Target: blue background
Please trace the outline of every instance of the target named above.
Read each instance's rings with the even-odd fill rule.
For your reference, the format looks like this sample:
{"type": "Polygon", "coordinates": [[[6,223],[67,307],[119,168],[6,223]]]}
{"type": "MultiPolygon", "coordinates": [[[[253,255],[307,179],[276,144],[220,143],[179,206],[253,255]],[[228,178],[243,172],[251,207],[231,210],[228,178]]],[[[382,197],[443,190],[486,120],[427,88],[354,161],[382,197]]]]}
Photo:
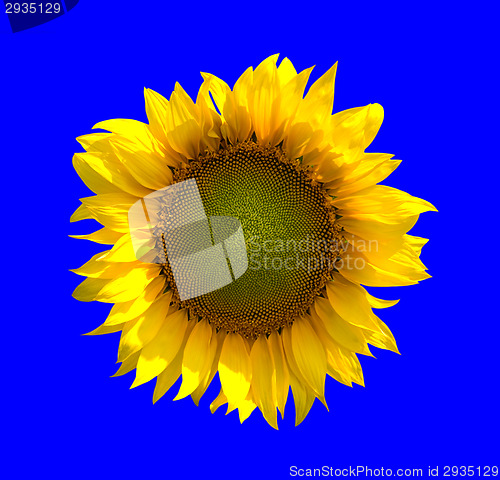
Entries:
{"type": "Polygon", "coordinates": [[[498,430],[498,317],[497,271],[498,111],[494,65],[498,49],[491,7],[483,1],[459,8],[455,2],[355,2],[281,2],[207,2],[201,6],[188,2],[138,2],[82,0],[72,11],[44,25],[13,35],[5,14],[0,15],[1,176],[3,199],[2,258],[2,365],[4,444],[2,468],[10,471],[8,479],[48,475],[52,478],[236,478],[289,478],[289,466],[308,467],[362,465],[384,468],[499,464],[498,444],[491,435],[498,430]],[[424,214],[412,233],[432,239],[421,254],[433,277],[417,286],[381,290],[383,298],[402,298],[398,305],[380,313],[395,334],[402,356],[374,349],[377,359],[361,357],[367,387],[346,387],[327,378],[326,387],[330,413],[317,401],[301,426],[294,428],[294,406],[290,398],[280,432],[269,428],[257,411],[241,426],[235,413],[210,415],[209,404],[219,390],[215,381],[198,408],[188,399],[172,403],[175,387],[153,407],[151,399],[155,382],[129,391],[134,374],[113,378],[119,334],[96,337],[80,336],[103,322],[110,306],[77,302],[70,295],[81,279],[69,272],[101,249],[99,245],[68,238],[67,234],[91,232],[90,221],[69,225],[70,215],[88,191],[71,167],[72,153],[80,150],[74,138],[87,133],[97,121],[121,117],[145,121],[143,86],[169,96],[176,80],[194,97],[201,81],[200,71],[212,72],[232,84],[246,68],[277,52],[289,57],[299,70],[315,64],[314,79],[339,60],[334,111],[379,101],[385,108],[385,123],[369,151],[391,152],[404,161],[387,183],[433,202],[440,212],[424,214]]]}

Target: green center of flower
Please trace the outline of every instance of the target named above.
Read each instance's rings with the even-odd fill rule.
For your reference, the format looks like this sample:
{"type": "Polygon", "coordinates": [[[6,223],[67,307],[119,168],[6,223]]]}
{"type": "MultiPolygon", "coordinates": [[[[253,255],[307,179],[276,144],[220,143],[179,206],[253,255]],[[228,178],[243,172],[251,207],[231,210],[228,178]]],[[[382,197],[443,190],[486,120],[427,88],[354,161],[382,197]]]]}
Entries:
{"type": "MultiPolygon", "coordinates": [[[[338,244],[340,228],[335,223],[335,215],[329,199],[320,186],[311,179],[298,163],[290,162],[279,147],[266,148],[251,142],[245,142],[206,154],[175,174],[176,182],[195,178],[207,217],[233,217],[240,222],[245,240],[248,266],[245,272],[225,287],[178,303],[193,314],[206,319],[217,328],[254,338],[261,334],[268,334],[292,323],[294,318],[306,312],[323,287],[333,268],[339,252],[338,244]]],[[[175,291],[175,283],[167,265],[169,282],[175,291]]]]}

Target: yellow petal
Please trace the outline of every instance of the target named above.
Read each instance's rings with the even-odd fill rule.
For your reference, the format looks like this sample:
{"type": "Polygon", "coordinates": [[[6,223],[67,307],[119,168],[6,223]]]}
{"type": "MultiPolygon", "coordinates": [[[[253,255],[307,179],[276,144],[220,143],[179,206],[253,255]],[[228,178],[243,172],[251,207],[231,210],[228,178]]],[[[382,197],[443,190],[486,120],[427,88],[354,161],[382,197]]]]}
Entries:
{"type": "Polygon", "coordinates": [[[174,91],[169,102],[167,107],[166,128],[166,136],[169,143],[173,149],[190,159],[194,159],[198,157],[201,137],[201,130],[200,125],[186,106],[179,97],[178,93],[174,91]]]}
{"type": "Polygon", "coordinates": [[[222,80],[214,75],[208,73],[202,72],[201,74],[205,81],[209,81],[210,86],[209,90],[213,98],[218,109],[221,114],[224,110],[224,106],[231,88],[222,80]]]}
{"type": "Polygon", "coordinates": [[[123,234],[106,256],[101,259],[105,262],[133,262],[137,260],[130,234],[126,233],[127,234],[123,234]]]}
{"type": "Polygon", "coordinates": [[[241,402],[238,408],[238,411],[240,423],[243,423],[250,415],[255,409],[257,405],[254,403],[252,389],[250,389],[245,400],[241,402]]]}
{"type": "MultiPolygon", "coordinates": [[[[99,151],[99,149],[95,149],[93,145],[98,144],[102,141],[111,138],[114,134],[108,133],[98,132],[100,133],[95,133],[83,135],[76,138],[77,142],[88,152],[99,151]]],[[[96,126],[93,128],[97,128],[96,126]]]]}
{"type": "Polygon", "coordinates": [[[296,414],[296,418],[295,425],[297,426],[304,420],[311,408],[314,402],[315,396],[309,389],[306,385],[302,384],[292,372],[290,372],[290,381],[295,407],[296,414]]]}
{"type": "MultiPolygon", "coordinates": [[[[149,125],[139,121],[128,119],[112,119],[97,123],[93,128],[98,128],[110,131],[114,134],[103,137],[112,142],[116,142],[123,143],[124,141],[128,144],[133,145],[135,150],[146,152],[153,155],[158,155],[161,151],[162,161],[173,167],[178,165],[176,161],[169,156],[162,150],[162,146],[154,136],[149,125]]],[[[95,146],[90,147],[95,149],[95,146]]]]}
{"type": "MultiPolygon", "coordinates": [[[[293,123],[297,111],[303,99],[303,94],[309,78],[312,68],[305,69],[297,75],[293,76],[287,83],[283,84],[280,76],[281,92],[281,118],[286,121],[287,126],[293,123]]],[[[285,59],[278,69],[278,75],[281,75],[279,70],[285,61],[285,59]]]]}
{"type": "Polygon", "coordinates": [[[105,322],[106,325],[118,325],[132,320],[143,314],[152,304],[163,291],[165,287],[165,276],[161,276],[156,278],[150,283],[146,287],[137,299],[122,303],[115,304],[111,310],[105,322]]]}
{"type": "Polygon", "coordinates": [[[358,358],[355,353],[346,351],[346,350],[342,348],[338,350],[344,359],[344,362],[350,365],[350,369],[352,381],[362,386],[365,386],[364,382],[364,378],[363,371],[358,358]]]}
{"type": "Polygon", "coordinates": [[[181,375],[183,352],[188,338],[193,327],[193,322],[188,322],[182,343],[176,356],[158,376],[156,382],[156,384],[153,396],[153,403],[155,403],[171,388],[181,375]]]}
{"type": "Polygon", "coordinates": [[[156,403],[175,383],[179,378],[181,374],[182,356],[179,352],[174,359],[162,372],[158,374],[154,391],[153,396],[153,403],[156,403]]]}
{"type": "Polygon", "coordinates": [[[377,287],[382,286],[401,286],[417,284],[418,282],[431,277],[425,272],[425,267],[418,259],[413,252],[410,253],[404,249],[395,253],[389,258],[384,258],[368,259],[366,255],[360,252],[354,251],[349,251],[350,261],[350,266],[346,263],[343,268],[339,268],[339,273],[346,279],[358,284],[377,287]]]}
{"type": "Polygon", "coordinates": [[[137,261],[131,262],[120,262],[110,263],[103,261],[103,260],[109,251],[101,252],[95,255],[82,266],[77,269],[71,269],[70,271],[79,275],[95,278],[115,279],[115,278],[123,276],[131,272],[132,269],[141,268],[145,265],[137,261]]]}
{"type": "Polygon", "coordinates": [[[76,299],[80,301],[87,302],[93,301],[96,297],[101,289],[109,282],[109,279],[91,278],[87,278],[81,283],[77,286],[72,295],[76,299]]]}
{"type": "Polygon", "coordinates": [[[361,353],[370,356],[371,354],[369,351],[364,338],[359,328],[355,327],[342,319],[332,307],[328,299],[317,297],[314,304],[314,310],[310,311],[313,318],[315,314],[320,319],[328,333],[335,342],[343,346],[350,351],[361,353]]]}
{"type": "MultiPolygon", "coordinates": [[[[243,119],[242,128],[247,130],[247,137],[250,133],[249,127],[250,123],[248,111],[244,106],[247,102],[247,82],[245,78],[248,74],[249,68],[236,83],[244,87],[243,104],[239,105],[239,100],[224,81],[211,74],[202,72],[201,74],[204,80],[200,93],[204,98],[206,104],[211,109],[218,111],[214,113],[220,113],[221,120],[220,135],[228,140],[230,144],[235,144],[239,138],[238,129],[238,122],[243,119]],[[209,93],[213,96],[214,102],[212,102],[209,93]],[[240,119],[241,113],[245,114],[240,119]]],[[[240,138],[241,141],[247,138],[240,138]]]]}
{"type": "Polygon", "coordinates": [[[227,397],[229,406],[237,408],[240,402],[244,401],[250,388],[252,373],[251,368],[250,357],[247,350],[247,346],[244,340],[239,334],[233,333],[229,333],[225,339],[222,348],[219,361],[219,375],[223,391],[227,397]]]}
{"type": "Polygon", "coordinates": [[[128,215],[128,211],[133,204],[137,201],[136,197],[124,193],[120,194],[103,194],[92,197],[81,198],[82,203],[90,213],[92,217],[104,226],[112,230],[123,233],[129,233],[128,215]]]}
{"type": "Polygon", "coordinates": [[[95,297],[96,300],[107,303],[121,303],[136,299],[151,281],[158,276],[161,269],[161,265],[145,265],[137,267],[109,281],[104,285],[95,297]]]}
{"type": "Polygon", "coordinates": [[[335,198],[337,193],[334,187],[338,183],[342,183],[344,178],[356,168],[360,161],[347,163],[344,156],[332,150],[330,146],[323,148],[316,148],[304,155],[303,161],[305,165],[314,165],[314,173],[319,181],[323,182],[327,188],[329,188],[328,192],[335,198]]]}
{"type": "MultiPolygon", "coordinates": [[[[384,252],[371,251],[361,252],[371,264],[386,270],[401,274],[409,274],[426,270],[425,266],[419,258],[421,245],[416,248],[408,243],[406,236],[404,236],[402,244],[398,250],[389,255],[384,255],[384,252]]],[[[352,254],[355,255],[357,251],[353,251],[352,254]]]]}
{"type": "Polygon", "coordinates": [[[70,218],[70,222],[74,222],[94,218],[92,214],[85,205],[81,204],[75,211],[70,218]]]}
{"type": "Polygon", "coordinates": [[[326,292],[331,305],[338,314],[346,321],[355,326],[368,329],[374,331],[380,330],[372,317],[374,316],[370,306],[368,302],[366,290],[362,287],[346,280],[338,273],[334,273],[333,277],[334,281],[326,283],[326,292]]]}
{"type": "Polygon", "coordinates": [[[287,401],[290,384],[289,374],[287,364],[285,359],[281,337],[277,332],[272,332],[269,337],[269,345],[274,360],[276,376],[275,388],[276,392],[276,401],[279,412],[280,411],[282,418],[284,418],[284,414],[285,406],[287,401]]]}
{"type": "Polygon", "coordinates": [[[345,384],[352,387],[352,382],[353,382],[363,385],[363,379],[361,367],[355,353],[349,351],[343,347],[332,341],[326,346],[328,367],[327,368],[328,374],[341,383],[345,384]]]}
{"type": "Polygon", "coordinates": [[[168,292],[160,297],[146,310],[136,319],[128,323],[122,334],[118,351],[118,361],[122,361],[132,354],[143,348],[147,344],[156,336],[160,329],[164,325],[169,310],[172,293],[168,292]]]}
{"type": "Polygon", "coordinates": [[[107,179],[110,175],[107,171],[105,175],[101,174],[95,164],[97,161],[95,157],[85,153],[76,153],[73,157],[73,166],[78,175],[89,189],[93,192],[97,194],[118,192],[122,191],[119,187],[107,179]]]}
{"type": "Polygon", "coordinates": [[[377,298],[366,292],[366,297],[372,308],[381,309],[391,307],[395,305],[399,302],[399,299],[395,300],[386,300],[377,298]]]}
{"type": "Polygon", "coordinates": [[[402,217],[410,217],[428,211],[436,211],[435,207],[425,200],[412,196],[405,192],[391,187],[380,185],[375,185],[358,192],[355,192],[348,196],[343,196],[335,200],[335,205],[339,210],[339,215],[366,214],[372,214],[395,215],[402,217]]]}
{"type": "Polygon", "coordinates": [[[373,140],[381,125],[383,120],[383,109],[381,105],[377,104],[371,104],[364,107],[359,107],[343,111],[336,114],[331,117],[328,131],[331,132],[330,140],[333,144],[336,151],[343,153],[345,157],[353,160],[358,159],[373,140]]]}
{"type": "Polygon", "coordinates": [[[316,148],[319,147],[324,137],[324,132],[320,129],[314,129],[309,122],[304,121],[297,123],[293,122],[288,128],[288,133],[284,143],[285,149],[290,159],[294,159],[305,155],[316,148]]]}
{"type": "MultiPolygon", "coordinates": [[[[100,252],[96,254],[88,261],[78,269],[70,269],[73,273],[94,278],[100,277],[100,275],[96,275],[95,271],[103,270],[104,266],[103,262],[98,261],[110,251],[106,251],[100,252]],[[99,267],[102,263],[103,267],[99,267]]],[[[104,278],[113,278],[111,277],[101,277],[104,278]]]]}
{"type": "Polygon", "coordinates": [[[221,406],[227,403],[227,399],[225,395],[221,389],[218,395],[213,401],[210,406],[210,409],[212,414],[221,406]]]}
{"type": "Polygon", "coordinates": [[[307,384],[306,380],[302,374],[295,360],[292,344],[292,335],[291,328],[290,327],[286,328],[282,328],[281,337],[284,355],[289,373],[289,377],[293,373],[299,382],[303,384],[307,384]]]}
{"type": "Polygon", "coordinates": [[[197,120],[199,115],[199,110],[197,106],[186,92],[177,81],[175,84],[174,90],[179,100],[188,112],[189,112],[190,116],[197,120]]]}
{"type": "Polygon", "coordinates": [[[123,233],[113,231],[105,227],[101,228],[101,229],[89,234],[81,235],[68,235],[72,238],[89,240],[101,244],[115,244],[123,235],[123,233]]]}
{"type": "MultiPolygon", "coordinates": [[[[327,373],[333,378],[341,383],[352,386],[352,381],[359,380],[358,366],[354,366],[350,356],[346,357],[345,352],[349,352],[334,340],[327,331],[323,322],[313,308],[310,317],[310,322],[318,336],[321,340],[325,349],[327,360],[327,373]]],[[[362,333],[367,332],[363,330],[362,333]]]]}
{"type": "Polygon", "coordinates": [[[117,193],[101,194],[83,198],[80,199],[84,205],[90,208],[95,207],[122,206],[130,206],[134,204],[138,199],[138,198],[132,195],[122,192],[117,193]]]}
{"type": "Polygon", "coordinates": [[[224,119],[229,125],[234,133],[234,140],[243,141],[247,140],[252,132],[252,121],[249,110],[249,103],[250,93],[253,82],[253,70],[250,66],[238,79],[235,83],[232,94],[229,94],[229,98],[224,105],[223,114],[224,119]]]}
{"type": "Polygon", "coordinates": [[[297,74],[296,70],[291,61],[286,57],[282,61],[277,69],[280,82],[282,86],[286,84],[294,78],[297,74]]]}
{"type": "Polygon", "coordinates": [[[102,324],[97,328],[89,332],[84,334],[85,335],[102,335],[111,333],[115,333],[121,331],[123,327],[123,325],[111,325],[111,326],[104,324],[102,324]]]}
{"type": "Polygon", "coordinates": [[[320,127],[326,118],[331,115],[334,101],[334,85],[337,67],[337,62],[332,67],[315,82],[310,88],[299,108],[296,119],[298,121],[311,121],[314,127],[320,127]]]}
{"type": "MultiPolygon", "coordinates": [[[[313,393],[313,396],[316,396],[316,394],[313,387],[302,373],[295,359],[293,350],[292,341],[292,328],[288,327],[283,329],[281,333],[283,347],[289,373],[291,379],[292,372],[297,381],[301,383],[304,389],[313,393]]],[[[319,396],[320,401],[326,405],[326,401],[324,395],[319,396]]]]}
{"type": "Polygon", "coordinates": [[[220,354],[226,333],[220,330],[217,334],[213,332],[210,344],[210,348],[209,357],[212,359],[211,366],[200,383],[200,384],[191,395],[193,401],[197,406],[201,398],[217,373],[220,354]]]}
{"type": "Polygon", "coordinates": [[[142,122],[132,119],[124,119],[119,118],[115,119],[111,119],[99,122],[92,127],[94,129],[103,129],[126,138],[132,139],[136,139],[144,144],[148,144],[152,142],[152,137],[149,131],[148,125],[142,122]]]}
{"type": "Polygon", "coordinates": [[[376,332],[365,330],[364,329],[363,334],[367,342],[374,346],[378,348],[389,350],[399,354],[400,353],[397,346],[396,342],[392,334],[386,325],[379,319],[379,325],[382,331],[376,332]],[[385,327],[383,332],[382,329],[383,327],[385,327]]]}
{"type": "Polygon", "coordinates": [[[172,183],[173,175],[164,157],[152,152],[143,149],[139,149],[136,145],[125,142],[114,142],[113,149],[116,156],[124,165],[137,182],[149,189],[156,191],[172,183]]]}
{"type": "Polygon", "coordinates": [[[136,373],[136,377],[131,387],[132,389],[149,381],[164,371],[176,356],[182,344],[186,330],[188,322],[187,314],[185,309],[180,309],[162,321],[163,324],[152,340],[143,347],[137,366],[136,373]]]}
{"type": "Polygon", "coordinates": [[[415,253],[416,255],[420,255],[422,247],[428,242],[428,239],[420,237],[418,237],[410,235],[404,235],[404,239],[406,243],[410,246],[415,253]]]}
{"type": "Polygon", "coordinates": [[[355,169],[339,181],[332,192],[336,197],[346,196],[355,192],[357,192],[372,186],[386,179],[400,164],[402,160],[392,160],[392,155],[373,153],[365,153],[363,160],[358,165],[355,169]]]}
{"type": "Polygon", "coordinates": [[[182,362],[182,383],[178,393],[174,400],[184,398],[194,392],[206,374],[212,363],[212,358],[210,358],[210,343],[212,335],[212,326],[205,320],[200,320],[195,326],[186,344],[182,362]]]}
{"type": "Polygon", "coordinates": [[[265,145],[269,144],[273,145],[281,140],[283,124],[280,125],[280,118],[279,114],[281,106],[280,87],[280,83],[276,66],[276,62],[278,55],[273,55],[262,61],[255,70],[253,76],[253,85],[250,93],[249,110],[257,139],[260,144],[265,145]]]}
{"type": "Polygon", "coordinates": [[[326,348],[327,360],[327,374],[329,375],[337,381],[348,386],[352,387],[351,377],[346,371],[345,365],[343,362],[339,362],[338,358],[338,354],[336,355],[334,350],[326,348]]]}
{"type": "Polygon", "coordinates": [[[136,368],[137,364],[140,354],[140,350],[126,358],[121,364],[118,370],[111,376],[113,377],[122,376],[136,368]]]}
{"type": "Polygon", "coordinates": [[[149,127],[154,136],[164,145],[168,144],[165,133],[166,129],[166,113],[168,106],[168,101],[162,96],[153,90],[145,88],[144,92],[146,108],[146,112],[149,122],[149,127]]]}
{"type": "MultiPolygon", "coordinates": [[[[353,325],[363,329],[360,332],[367,342],[379,348],[389,349],[398,353],[398,350],[394,338],[389,330],[377,316],[372,312],[369,301],[369,293],[363,288],[345,280],[338,274],[334,274],[334,282],[328,282],[326,288],[331,305],[342,318],[353,325]]],[[[383,306],[389,306],[395,302],[388,302],[383,306]]],[[[370,296],[375,301],[380,300],[370,296]]]]}
{"type": "Polygon", "coordinates": [[[356,235],[368,241],[373,240],[381,240],[388,239],[392,240],[397,237],[401,237],[413,227],[418,219],[418,215],[407,217],[400,217],[397,219],[371,214],[355,214],[351,215],[345,215],[338,220],[339,224],[349,233],[356,235]]]}
{"type": "Polygon", "coordinates": [[[100,194],[103,193],[125,192],[138,197],[143,197],[151,193],[151,190],[146,188],[135,180],[124,165],[111,155],[112,149],[110,145],[109,138],[105,140],[99,140],[94,146],[109,152],[105,154],[99,151],[90,153],[76,153],[73,158],[73,165],[78,174],[89,188],[96,193],[100,194]]]}
{"type": "Polygon", "coordinates": [[[265,336],[261,335],[255,341],[251,350],[250,355],[252,374],[252,389],[255,401],[267,422],[274,428],[278,430],[277,419],[275,383],[276,385],[276,374],[273,356],[272,356],[268,342],[265,336]]]}
{"type": "Polygon", "coordinates": [[[221,129],[222,120],[216,111],[212,100],[209,95],[210,79],[204,80],[199,90],[196,101],[200,116],[200,124],[202,132],[200,149],[203,151],[207,148],[214,151],[218,149],[222,138],[221,129]]]}
{"type": "Polygon", "coordinates": [[[382,238],[381,236],[367,240],[356,235],[344,231],[343,237],[348,243],[348,245],[343,244],[344,252],[344,256],[355,252],[359,252],[365,255],[368,260],[374,259],[381,257],[385,259],[390,257],[402,249],[405,245],[403,229],[399,228],[382,238]]]}
{"type": "Polygon", "coordinates": [[[294,358],[301,373],[308,383],[313,389],[319,398],[324,398],[324,390],[326,370],[326,355],[322,344],[307,319],[302,317],[295,320],[291,328],[291,340],[294,358]]]}

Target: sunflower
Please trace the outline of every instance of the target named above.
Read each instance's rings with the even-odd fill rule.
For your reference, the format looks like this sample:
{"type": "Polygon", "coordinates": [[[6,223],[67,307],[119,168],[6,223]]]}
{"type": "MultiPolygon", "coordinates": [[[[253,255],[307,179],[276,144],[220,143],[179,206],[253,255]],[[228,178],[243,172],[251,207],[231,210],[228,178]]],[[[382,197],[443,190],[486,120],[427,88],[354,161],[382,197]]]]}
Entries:
{"type": "MultiPolygon", "coordinates": [[[[368,344],[399,353],[392,333],[373,310],[393,306],[398,300],[382,300],[371,295],[363,286],[399,286],[413,284],[430,277],[418,256],[427,240],[407,234],[422,212],[436,210],[430,203],[388,186],[378,185],[401,163],[388,154],[365,152],[382,124],[383,108],[375,103],[332,114],[336,64],[305,91],[312,67],[298,73],[287,57],[277,66],[278,54],[243,72],[232,89],[218,77],[205,73],[195,103],[177,82],[169,100],[149,89],[144,89],[148,124],[128,119],[107,120],[94,126],[102,131],[77,138],[86,152],[74,154],[73,165],[81,179],[95,195],[84,198],[70,220],[95,219],[103,227],[90,234],[73,236],[111,246],[73,272],[86,278],[73,292],[76,300],[114,303],[105,322],[89,334],[121,333],[116,376],[136,370],[133,388],[156,378],[154,403],[182,377],[176,400],[191,396],[196,406],[218,372],[221,390],[210,406],[212,412],[227,403],[227,412],[238,410],[241,423],[258,407],[269,424],[277,429],[277,410],[283,417],[290,387],[295,403],[296,425],[304,419],[317,397],[325,406],[325,379],[327,374],[345,385],[364,384],[358,354],[371,356],[368,344]],[[233,263],[230,280],[219,288],[210,288],[200,295],[183,295],[171,256],[167,255],[164,234],[157,235],[148,262],[138,254],[128,215],[134,205],[177,185],[195,185],[207,219],[234,218],[245,248],[244,269],[236,275],[233,263]]],[[[190,278],[206,275],[201,264],[190,278]]],[[[199,238],[194,234],[173,235],[178,239],[199,238]]],[[[166,231],[160,220],[155,230],[166,231]]]]}

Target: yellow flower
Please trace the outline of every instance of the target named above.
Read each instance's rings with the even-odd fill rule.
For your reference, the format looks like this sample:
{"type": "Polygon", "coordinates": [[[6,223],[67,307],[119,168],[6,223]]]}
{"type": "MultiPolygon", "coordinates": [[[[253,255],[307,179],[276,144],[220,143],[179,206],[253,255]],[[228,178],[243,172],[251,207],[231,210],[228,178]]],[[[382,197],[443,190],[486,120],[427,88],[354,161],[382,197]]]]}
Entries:
{"type": "Polygon", "coordinates": [[[182,382],[176,400],[190,396],[197,404],[218,371],[222,390],[211,406],[212,412],[227,402],[228,412],[237,409],[242,422],[258,407],[269,424],[277,429],[277,408],[282,416],[291,386],[298,424],[304,419],[316,398],[326,405],[324,390],[326,374],[345,385],[363,384],[363,374],[356,354],[371,355],[367,344],[398,352],[391,330],[372,312],[398,303],[373,297],[362,286],[407,286],[429,277],[418,256],[427,240],[407,234],[422,212],[436,210],[430,203],[390,187],[379,185],[401,163],[388,154],[365,153],[383,121],[383,108],[376,103],[332,114],[336,64],[304,92],[312,67],[298,73],[286,57],[278,66],[276,54],[263,61],[256,69],[248,68],[231,89],[223,80],[205,72],[195,103],[177,83],[169,101],[150,89],[144,91],[149,124],[123,119],[107,120],[93,127],[111,132],[86,135],[77,139],[87,152],[74,154],[73,163],[78,174],[95,195],[82,199],[71,220],[95,219],[104,227],[87,235],[74,236],[114,246],[98,254],[74,272],[87,277],[73,292],[78,300],[114,303],[107,320],[90,334],[121,332],[117,358],[121,364],[116,376],[137,370],[133,388],[155,378],[154,403],[182,376],[182,382]],[[167,186],[195,179],[207,218],[236,218],[241,226],[248,257],[244,273],[235,275],[227,285],[197,296],[183,297],[170,258],[148,262],[139,260],[128,218],[132,206],[167,186]]]}

